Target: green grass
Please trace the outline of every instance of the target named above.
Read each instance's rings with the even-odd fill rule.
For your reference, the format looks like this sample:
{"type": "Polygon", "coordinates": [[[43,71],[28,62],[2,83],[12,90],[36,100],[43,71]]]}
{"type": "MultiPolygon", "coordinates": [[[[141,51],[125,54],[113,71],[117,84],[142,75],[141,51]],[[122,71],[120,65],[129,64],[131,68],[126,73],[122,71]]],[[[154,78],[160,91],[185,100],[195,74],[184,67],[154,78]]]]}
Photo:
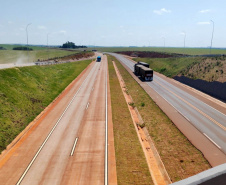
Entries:
{"type": "MultiPolygon", "coordinates": [[[[177,128],[172,122],[153,101],[150,97],[141,87],[131,76],[127,71],[115,58],[111,58],[111,60],[114,60],[125,82],[128,93],[133,98],[134,106],[136,106],[144,121],[149,133],[151,137],[154,142],[163,162],[170,177],[173,182],[184,179],[190,176],[194,175],[210,168],[208,161],[203,157],[202,153],[193,146],[188,140],[177,128]]],[[[118,116],[124,113],[118,112],[118,116]]]]}
{"type": "MultiPolygon", "coordinates": [[[[210,53],[210,50],[207,48],[181,48],[165,47],[167,48],[161,47],[125,47],[98,47],[94,48],[89,48],[90,50],[95,49],[99,50],[97,51],[109,52],[126,51],[150,51],[159,52],[176,53],[180,54],[197,55],[205,55],[210,53]]],[[[226,49],[212,49],[211,54],[226,54],[226,49]]]]}
{"type": "Polygon", "coordinates": [[[130,184],[138,185],[136,184],[142,185],[153,184],[148,168],[144,154],[138,139],[137,133],[136,133],[128,107],[124,97],[116,74],[112,62],[112,58],[108,56],[109,73],[109,77],[111,96],[112,114],[114,134],[115,150],[116,156],[116,160],[117,180],[119,185],[132,185],[130,184]]]}
{"type": "Polygon", "coordinates": [[[38,59],[43,60],[50,58],[61,57],[78,53],[82,52],[78,50],[69,51],[55,48],[48,48],[50,49],[43,47],[31,46],[32,49],[33,47],[33,51],[24,51],[12,50],[13,47],[15,47],[15,45],[0,45],[1,46],[7,49],[8,50],[0,50],[0,64],[15,63],[25,63],[36,62],[38,59]]]}
{"type": "Polygon", "coordinates": [[[177,75],[189,67],[197,63],[198,63],[202,62],[202,58],[198,57],[191,57],[187,58],[136,58],[132,60],[138,61],[142,61],[150,64],[150,68],[151,68],[155,71],[159,72],[169,77],[172,77],[177,75]]]}
{"type": "MultiPolygon", "coordinates": [[[[9,44],[0,44],[0,47],[3,47],[8,50],[13,50],[14,47],[24,46],[28,46],[26,45],[15,45],[11,44],[13,45],[9,44]]],[[[29,48],[32,48],[34,50],[45,50],[46,48],[45,47],[35,46],[29,46],[29,48]]]]}
{"type": "Polygon", "coordinates": [[[0,152],[6,148],[6,147],[32,120],[46,107],[68,86],[70,82],[76,78],[81,72],[83,70],[90,64],[91,60],[86,61],[82,61],[71,63],[47,66],[34,66],[30,67],[16,68],[0,70],[0,152]]]}

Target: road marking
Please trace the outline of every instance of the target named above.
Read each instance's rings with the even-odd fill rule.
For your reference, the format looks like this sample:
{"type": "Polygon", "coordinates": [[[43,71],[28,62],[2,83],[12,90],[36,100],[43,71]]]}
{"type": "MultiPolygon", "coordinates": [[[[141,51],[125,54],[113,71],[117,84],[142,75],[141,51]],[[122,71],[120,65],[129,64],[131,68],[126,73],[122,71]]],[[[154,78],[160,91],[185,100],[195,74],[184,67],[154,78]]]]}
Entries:
{"type": "Polygon", "coordinates": [[[220,149],[222,148],[214,142],[209,136],[204,133],[203,133],[210,141],[220,149]]]}
{"type": "Polygon", "coordinates": [[[73,156],[76,145],[77,145],[78,137],[76,137],[72,150],[70,156],[73,156]]]}
{"type": "MultiPolygon", "coordinates": [[[[197,111],[203,115],[217,125],[225,131],[226,131],[226,127],[221,124],[212,118],[211,117],[200,110],[185,100],[183,99],[179,96],[171,91],[170,90],[159,83],[155,81],[157,83],[161,86],[169,91],[183,101],[192,107],[197,111]]],[[[216,109],[212,107],[207,104],[206,105],[214,109],[218,112],[222,114],[222,115],[226,115],[216,109]]],[[[187,117],[183,115],[188,121],[190,121],[187,117]]],[[[128,66],[127,62],[126,64],[130,69],[130,66],[128,66]]],[[[155,91],[157,92],[156,89],[155,91]]],[[[164,99],[166,100],[165,97],[164,99]]],[[[168,100],[167,102],[169,103],[168,100]]],[[[177,108],[176,110],[178,111],[177,108]]],[[[171,103],[170,105],[172,105],[171,103]]]]}
{"type": "Polygon", "coordinates": [[[182,115],[180,116],[183,116],[187,121],[191,122],[189,118],[188,120],[188,117],[187,117],[180,112],[182,111],[180,111],[172,104],[164,97],[162,96],[153,88],[154,91],[158,94],[169,104],[180,114],[182,115]]]}
{"type": "MultiPolygon", "coordinates": [[[[105,85],[106,83],[105,87],[106,85],[105,92],[105,97],[106,105],[105,103],[106,108],[105,115],[105,185],[108,185],[108,106],[107,108],[108,104],[108,101],[107,97],[108,99],[107,93],[108,95],[108,88],[107,90],[108,86],[107,81],[108,77],[107,79],[108,75],[107,77],[108,71],[108,67],[105,68],[107,68],[106,70],[105,85]]],[[[107,63],[106,66],[108,66],[107,63]]]]}
{"type": "Polygon", "coordinates": [[[226,131],[226,127],[222,125],[211,117],[205,113],[203,112],[199,109],[190,103],[179,96],[172,91],[167,88],[158,82],[156,80],[155,82],[167,90],[173,94],[177,97],[184,102],[197,111],[204,116],[217,125],[225,131],[226,131]]]}
{"type": "Polygon", "coordinates": [[[86,107],[86,111],[87,110],[89,106],[89,102],[88,102],[86,107]]]}
{"type": "MultiPolygon", "coordinates": [[[[81,89],[83,85],[88,78],[91,74],[91,72],[90,72],[88,76],[85,79],[79,88],[76,93],[73,97],[69,104],[68,105],[65,109],[64,111],[52,129],[44,141],[35,155],[22,175],[19,180],[16,184],[17,185],[19,185],[22,181],[25,176],[34,162],[41,151],[51,135],[52,135],[53,132],[59,123],[73,101],[81,89]]],[[[91,71],[95,71],[94,70],[94,67],[93,67],[91,71]]]]}
{"type": "MultiPolygon", "coordinates": [[[[223,113],[216,109],[217,108],[212,107],[204,102],[201,101],[201,103],[205,104],[204,105],[209,107],[213,109],[224,116],[226,116],[226,114],[223,113]]],[[[157,76],[157,79],[160,79],[160,81],[164,81],[161,77],[157,76]]],[[[196,92],[197,91],[199,92],[197,93],[201,93],[203,92],[199,91],[198,90],[193,88],[196,92]]],[[[201,95],[199,95],[205,97],[206,94],[203,95],[205,96],[201,95]]],[[[182,90],[177,87],[176,88],[180,90],[182,90]]],[[[181,84],[184,85],[186,84],[181,84]]],[[[188,94],[187,91],[186,93],[188,94]]],[[[218,101],[220,100],[215,100],[218,101]]],[[[208,94],[207,96],[209,96],[208,94]]],[[[209,99],[208,97],[207,99],[209,99]]],[[[212,99],[211,101],[213,101],[212,99]]],[[[221,106],[223,106],[222,104],[221,106]]],[[[180,85],[180,82],[179,83],[180,85]]]]}

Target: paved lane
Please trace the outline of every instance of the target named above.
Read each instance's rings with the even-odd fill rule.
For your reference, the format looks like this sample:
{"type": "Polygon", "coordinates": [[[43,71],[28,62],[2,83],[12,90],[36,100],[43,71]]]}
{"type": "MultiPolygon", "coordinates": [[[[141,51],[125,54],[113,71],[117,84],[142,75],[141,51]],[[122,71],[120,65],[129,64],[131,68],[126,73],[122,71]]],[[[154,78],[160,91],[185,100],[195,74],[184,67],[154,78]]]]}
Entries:
{"type": "Polygon", "coordinates": [[[0,167],[0,184],[57,184],[104,184],[104,174],[105,170],[104,166],[105,146],[105,111],[106,107],[105,100],[105,82],[107,70],[107,63],[105,59],[104,61],[91,64],[90,68],[63,98],[59,102],[53,109],[28,136],[18,147],[12,148],[15,150],[8,160],[0,167]],[[77,139],[76,146],[74,145],[77,139]]]}
{"type": "MultiPolygon", "coordinates": [[[[215,109],[203,102],[184,91],[175,86],[156,75],[154,75],[154,80],[151,82],[145,82],[153,89],[170,104],[182,115],[191,123],[210,140],[221,150],[226,154],[226,115],[215,109]]],[[[126,65],[131,71],[135,70],[133,68],[134,63],[128,59],[120,55],[116,54],[111,54],[114,56],[120,61],[126,65]]]]}

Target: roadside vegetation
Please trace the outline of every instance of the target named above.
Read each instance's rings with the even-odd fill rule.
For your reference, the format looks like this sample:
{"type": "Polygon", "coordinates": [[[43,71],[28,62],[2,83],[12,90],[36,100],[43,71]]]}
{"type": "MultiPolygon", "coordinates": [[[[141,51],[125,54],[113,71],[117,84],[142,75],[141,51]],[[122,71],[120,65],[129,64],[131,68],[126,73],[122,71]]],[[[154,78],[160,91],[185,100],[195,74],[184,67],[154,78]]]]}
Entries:
{"type": "Polygon", "coordinates": [[[221,56],[223,57],[204,58],[200,61],[202,62],[195,62],[190,65],[186,68],[181,71],[178,75],[180,76],[181,75],[188,77],[192,79],[201,79],[210,82],[216,81],[224,83],[225,81],[226,83],[226,57],[221,56]]]}
{"type": "Polygon", "coordinates": [[[32,51],[22,50],[13,50],[14,47],[18,47],[15,45],[0,45],[0,46],[5,48],[7,50],[0,50],[0,64],[15,63],[28,63],[35,62],[39,60],[42,61],[42,60],[53,59],[66,56],[75,54],[80,53],[88,53],[78,50],[66,50],[54,48],[38,47],[34,46],[30,46],[28,47],[32,49],[32,51]]]}
{"type": "Polygon", "coordinates": [[[169,77],[173,77],[181,73],[181,71],[182,71],[195,64],[195,63],[199,63],[202,61],[200,57],[194,57],[182,58],[180,57],[176,58],[172,57],[174,58],[134,58],[133,60],[138,62],[139,61],[145,62],[150,64],[150,68],[154,69],[153,70],[163,74],[169,77]]]}
{"type": "Polygon", "coordinates": [[[116,74],[112,62],[112,57],[108,57],[109,73],[109,77],[111,96],[112,114],[114,135],[115,149],[116,156],[116,160],[117,180],[119,185],[126,185],[137,184],[142,185],[153,184],[146,161],[143,151],[139,142],[139,140],[133,124],[131,116],[126,102],[124,97],[116,74]]]}
{"type": "MultiPolygon", "coordinates": [[[[181,180],[211,168],[210,164],[208,162],[204,157],[201,152],[194,147],[188,140],[177,128],[172,122],[153,101],[149,96],[139,85],[126,70],[115,58],[109,56],[109,61],[114,60],[126,84],[126,88],[128,89],[128,93],[132,96],[134,104],[139,111],[144,121],[146,127],[152,139],[153,140],[162,160],[171,179],[173,183],[174,182],[181,180]]],[[[123,116],[123,111],[117,111],[117,118],[123,116]]],[[[116,107],[119,109],[119,105],[116,107]]],[[[119,98],[119,96],[116,97],[119,98]]]]}
{"type": "MultiPolygon", "coordinates": [[[[98,49],[98,51],[109,52],[129,51],[150,51],[168,53],[173,53],[191,55],[208,55],[210,52],[209,48],[182,48],[166,47],[100,47],[96,48],[92,47],[94,48],[89,48],[89,50],[96,49],[98,49]]],[[[226,49],[212,49],[211,52],[211,54],[226,54],[226,49]]]]}
{"type": "Polygon", "coordinates": [[[87,60],[85,61],[81,61],[70,63],[46,66],[38,66],[4,69],[0,70],[0,152],[5,149],[8,144],[10,144],[13,139],[38,115],[78,76],[91,62],[91,60],[87,60]]]}
{"type": "Polygon", "coordinates": [[[150,64],[150,68],[169,77],[173,78],[175,76],[182,76],[182,75],[195,80],[196,79],[201,79],[210,82],[217,81],[222,82],[226,82],[226,57],[222,56],[220,57],[208,57],[210,58],[202,57],[191,57],[185,58],[181,57],[163,58],[134,58],[133,60],[137,61],[142,61],[150,64]]]}

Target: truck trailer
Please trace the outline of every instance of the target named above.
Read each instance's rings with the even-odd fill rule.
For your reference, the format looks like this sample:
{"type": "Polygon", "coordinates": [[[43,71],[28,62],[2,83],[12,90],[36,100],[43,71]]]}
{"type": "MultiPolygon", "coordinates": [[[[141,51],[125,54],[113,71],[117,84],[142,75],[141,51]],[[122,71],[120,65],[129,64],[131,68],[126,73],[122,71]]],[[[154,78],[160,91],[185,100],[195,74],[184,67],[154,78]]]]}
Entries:
{"type": "Polygon", "coordinates": [[[153,79],[153,70],[144,66],[143,66],[141,67],[140,68],[140,75],[143,80],[148,81],[152,81],[153,79]]]}
{"type": "Polygon", "coordinates": [[[134,73],[138,76],[140,76],[143,80],[148,81],[152,81],[153,79],[153,70],[149,68],[149,64],[144,62],[138,62],[138,63],[134,65],[134,73]]]}

